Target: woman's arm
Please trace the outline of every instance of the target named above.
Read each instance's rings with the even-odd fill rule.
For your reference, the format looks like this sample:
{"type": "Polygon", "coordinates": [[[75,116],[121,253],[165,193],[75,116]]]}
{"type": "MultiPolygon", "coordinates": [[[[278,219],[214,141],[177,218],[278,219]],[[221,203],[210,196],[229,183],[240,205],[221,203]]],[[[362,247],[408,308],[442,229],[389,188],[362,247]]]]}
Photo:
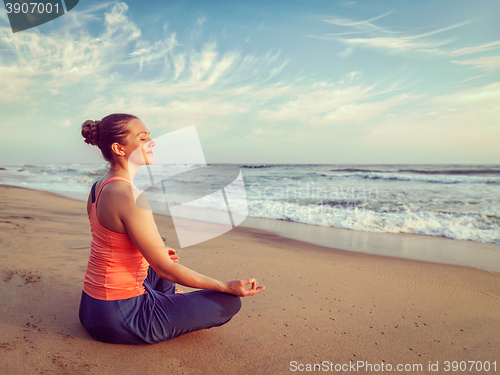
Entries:
{"type": "Polygon", "coordinates": [[[140,208],[149,206],[146,199],[143,195],[139,196],[136,204],[130,185],[123,183],[116,187],[116,191],[113,192],[113,200],[119,203],[113,206],[118,208],[118,213],[131,239],[148,262],[160,277],[188,287],[218,291],[237,295],[241,297],[254,295],[265,289],[262,286],[256,287],[256,281],[252,278],[245,280],[235,280],[228,282],[221,281],[208,277],[172,261],[159,233],[151,210],[140,208]],[[246,290],[245,286],[251,284],[251,288],[246,290]]]}

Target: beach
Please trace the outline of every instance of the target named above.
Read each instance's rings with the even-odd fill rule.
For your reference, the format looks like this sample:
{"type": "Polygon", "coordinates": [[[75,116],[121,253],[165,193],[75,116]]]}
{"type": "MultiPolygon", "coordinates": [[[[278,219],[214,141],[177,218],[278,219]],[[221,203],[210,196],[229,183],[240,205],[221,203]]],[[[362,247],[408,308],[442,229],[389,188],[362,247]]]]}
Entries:
{"type": "MultiPolygon", "coordinates": [[[[0,253],[1,265],[0,294],[0,373],[5,374],[279,374],[294,372],[353,372],[353,363],[360,373],[452,373],[453,361],[466,364],[466,370],[457,373],[496,373],[500,366],[500,274],[474,268],[352,252],[299,241],[256,228],[237,227],[223,235],[184,249],[179,249],[171,217],[155,215],[158,228],[167,245],[178,250],[181,264],[220,280],[254,277],[267,288],[261,294],[242,299],[242,309],[230,322],[220,327],[193,333],[160,344],[139,346],[105,344],[93,340],[78,321],[78,309],[91,239],[85,202],[64,198],[52,193],[0,185],[0,253]],[[450,371],[445,370],[449,360],[450,371]]],[[[381,237],[398,235],[378,233],[381,237]]]]}

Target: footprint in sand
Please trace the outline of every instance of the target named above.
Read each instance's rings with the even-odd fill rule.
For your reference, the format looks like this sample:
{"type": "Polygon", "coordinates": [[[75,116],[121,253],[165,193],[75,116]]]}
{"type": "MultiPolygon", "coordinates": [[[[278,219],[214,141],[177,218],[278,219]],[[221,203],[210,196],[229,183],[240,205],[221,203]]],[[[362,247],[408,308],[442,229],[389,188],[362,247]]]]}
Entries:
{"type": "Polygon", "coordinates": [[[10,282],[14,276],[18,276],[23,280],[25,285],[40,282],[42,277],[37,274],[30,271],[22,270],[4,270],[5,275],[4,282],[10,282]]]}

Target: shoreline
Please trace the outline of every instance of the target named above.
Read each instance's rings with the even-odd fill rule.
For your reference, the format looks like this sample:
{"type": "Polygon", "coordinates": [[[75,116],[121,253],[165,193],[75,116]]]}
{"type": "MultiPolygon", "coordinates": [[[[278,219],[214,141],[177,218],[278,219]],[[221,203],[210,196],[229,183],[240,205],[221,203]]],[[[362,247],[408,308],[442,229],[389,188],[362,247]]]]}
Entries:
{"type": "MultiPolygon", "coordinates": [[[[413,260],[439,264],[454,265],[479,269],[500,274],[500,245],[492,243],[487,243],[416,234],[357,231],[348,229],[318,226],[288,221],[252,217],[248,216],[237,226],[257,229],[291,239],[328,248],[359,253],[413,260]]],[[[0,186],[10,186],[22,189],[47,192],[59,196],[78,201],[86,202],[88,195],[74,192],[67,192],[47,191],[2,184],[0,180],[0,186]]],[[[211,211],[202,209],[204,216],[211,211]]],[[[156,215],[169,216],[164,214],[155,212],[156,215]]]]}

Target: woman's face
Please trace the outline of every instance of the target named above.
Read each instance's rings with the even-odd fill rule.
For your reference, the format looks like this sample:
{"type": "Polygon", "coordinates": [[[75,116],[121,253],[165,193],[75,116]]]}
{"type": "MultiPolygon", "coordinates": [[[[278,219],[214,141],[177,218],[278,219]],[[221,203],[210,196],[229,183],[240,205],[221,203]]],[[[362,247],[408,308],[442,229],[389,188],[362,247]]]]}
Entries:
{"type": "Polygon", "coordinates": [[[126,155],[129,155],[128,158],[129,163],[133,163],[139,165],[145,165],[143,164],[152,165],[155,161],[152,149],[155,145],[154,141],[150,138],[148,129],[146,127],[139,119],[134,119],[129,122],[128,127],[130,132],[126,138],[124,147],[126,155]]]}

